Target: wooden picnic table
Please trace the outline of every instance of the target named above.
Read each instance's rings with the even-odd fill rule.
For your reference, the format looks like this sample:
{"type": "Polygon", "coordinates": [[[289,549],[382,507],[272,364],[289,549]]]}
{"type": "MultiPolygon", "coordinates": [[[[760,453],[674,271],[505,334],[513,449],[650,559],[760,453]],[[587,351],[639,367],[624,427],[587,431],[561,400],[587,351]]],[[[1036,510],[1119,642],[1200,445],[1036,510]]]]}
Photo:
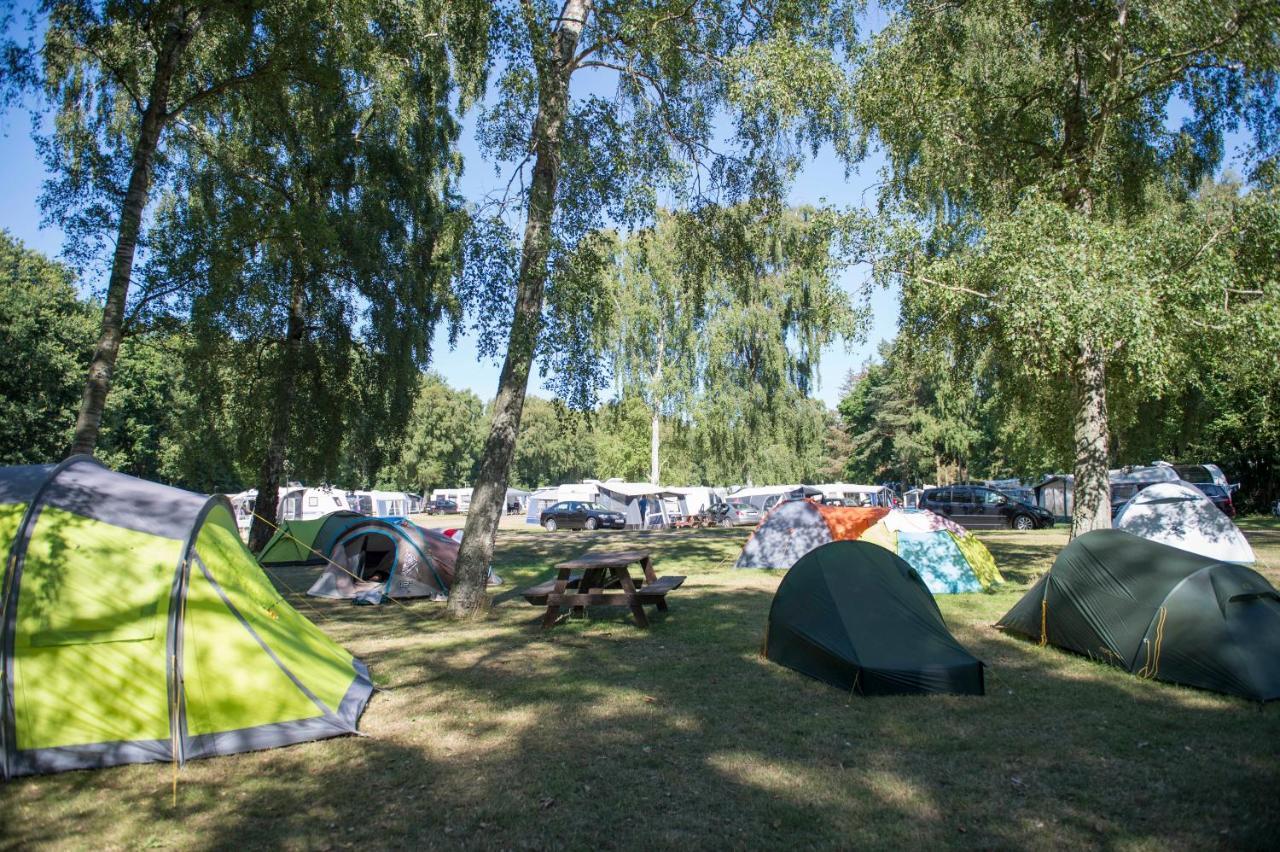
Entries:
{"type": "Polygon", "coordinates": [[[561,607],[570,606],[573,614],[584,615],[586,606],[628,606],[640,628],[650,626],[643,606],[653,603],[661,612],[668,609],[665,599],[667,593],[679,587],[686,578],[682,576],[656,577],[650,552],[646,550],[623,551],[594,551],[556,565],[557,578],[523,590],[522,594],[530,604],[547,607],[542,623],[544,629],[552,626],[559,618],[561,607]],[[638,588],[628,569],[632,564],[640,564],[643,582],[638,588]]]}

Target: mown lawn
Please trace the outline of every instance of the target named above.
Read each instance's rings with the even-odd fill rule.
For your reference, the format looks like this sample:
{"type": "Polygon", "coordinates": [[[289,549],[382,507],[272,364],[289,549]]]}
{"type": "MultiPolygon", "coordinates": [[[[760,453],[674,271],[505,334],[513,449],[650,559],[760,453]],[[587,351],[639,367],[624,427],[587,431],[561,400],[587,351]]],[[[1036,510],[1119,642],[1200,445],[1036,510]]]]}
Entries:
{"type": "MultiPolygon", "coordinates": [[[[380,686],[360,725],[367,735],[188,764],[179,775],[178,806],[171,806],[171,767],[150,765],[21,780],[0,787],[0,844],[84,848],[352,847],[601,848],[636,847],[1062,847],[1274,847],[1280,834],[1280,709],[1134,678],[1124,672],[1001,634],[990,627],[1049,564],[1067,538],[1061,528],[1041,533],[982,533],[1009,582],[998,592],[941,598],[941,607],[956,637],[989,664],[986,697],[854,698],[758,658],[767,610],[780,575],[731,569],[746,532],[722,530],[646,534],[501,532],[498,568],[505,578],[491,620],[451,624],[438,604],[389,605],[379,609],[306,601],[298,605],[370,665],[380,686]],[[549,576],[551,563],[604,544],[650,546],[660,572],[690,576],[648,632],[635,628],[624,610],[604,610],[546,632],[514,589],[549,576]]],[[[1270,580],[1280,582],[1280,524],[1263,519],[1245,524],[1270,580]]],[[[305,588],[310,574],[298,570],[277,579],[290,588],[305,588]]]]}

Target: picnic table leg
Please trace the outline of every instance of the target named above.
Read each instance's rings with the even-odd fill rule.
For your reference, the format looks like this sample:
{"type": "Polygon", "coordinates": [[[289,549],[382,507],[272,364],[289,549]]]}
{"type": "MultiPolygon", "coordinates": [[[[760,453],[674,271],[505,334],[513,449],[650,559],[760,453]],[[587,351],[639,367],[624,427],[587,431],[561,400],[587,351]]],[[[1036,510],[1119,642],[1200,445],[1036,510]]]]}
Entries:
{"type": "Polygon", "coordinates": [[[543,630],[549,628],[555,624],[559,617],[561,607],[559,603],[550,603],[565,592],[572,572],[566,569],[559,569],[553,595],[548,596],[549,602],[542,623],[543,630]]]}
{"type": "Polygon", "coordinates": [[[638,625],[642,628],[649,628],[649,622],[643,606],[635,598],[637,590],[625,565],[614,568],[614,573],[630,602],[630,609],[638,625]]]}
{"type": "Polygon", "coordinates": [[[652,566],[652,558],[647,555],[641,560],[641,566],[646,583],[651,583],[656,582],[657,578],[652,566]]]}
{"type": "MultiPolygon", "coordinates": [[[[579,580],[578,589],[579,593],[589,593],[592,587],[601,583],[602,578],[598,569],[586,569],[579,580]]],[[[571,617],[586,618],[586,606],[574,606],[571,610],[571,617]]]]}

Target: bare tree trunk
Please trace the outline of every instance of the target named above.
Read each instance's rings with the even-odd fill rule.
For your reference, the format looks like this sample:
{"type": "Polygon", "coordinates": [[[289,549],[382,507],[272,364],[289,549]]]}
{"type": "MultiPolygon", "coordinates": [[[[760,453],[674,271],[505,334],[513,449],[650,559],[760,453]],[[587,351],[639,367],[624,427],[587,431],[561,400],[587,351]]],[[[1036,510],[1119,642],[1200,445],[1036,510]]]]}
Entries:
{"type": "Polygon", "coordinates": [[[91,360],[74,435],[67,454],[92,454],[96,448],[102,417],[113,376],[123,335],[123,320],[141,222],[148,197],[152,168],[162,132],[169,119],[168,102],[171,84],[182,55],[197,29],[184,23],[170,26],[155,63],[148,103],[143,113],[138,139],[135,145],[129,181],[123,201],[99,337],[91,360]]]}
{"type": "Polygon", "coordinates": [[[290,299],[290,306],[277,395],[272,401],[271,428],[268,445],[257,479],[257,497],[254,515],[249,533],[249,549],[256,553],[266,546],[279,522],[278,513],[278,490],[281,484],[292,422],[293,407],[296,395],[298,365],[306,329],[305,304],[306,279],[301,264],[295,264],[290,299]]]}
{"type": "Polygon", "coordinates": [[[594,0],[567,0],[556,32],[556,55],[539,65],[539,107],[533,129],[535,158],[526,211],[526,223],[513,320],[481,466],[478,471],[448,603],[448,611],[457,617],[484,613],[489,607],[486,585],[498,525],[505,505],[506,489],[527,390],[528,380],[540,330],[552,226],[561,155],[561,132],[568,108],[568,90],[578,40],[594,0]]]}
{"type": "Polygon", "coordinates": [[[1074,507],[1072,519],[1072,537],[1096,529],[1111,528],[1111,511],[1109,473],[1108,420],[1105,381],[1105,361],[1101,352],[1091,344],[1085,344],[1076,363],[1073,379],[1076,405],[1074,424],[1075,461],[1074,468],[1074,507]]]}

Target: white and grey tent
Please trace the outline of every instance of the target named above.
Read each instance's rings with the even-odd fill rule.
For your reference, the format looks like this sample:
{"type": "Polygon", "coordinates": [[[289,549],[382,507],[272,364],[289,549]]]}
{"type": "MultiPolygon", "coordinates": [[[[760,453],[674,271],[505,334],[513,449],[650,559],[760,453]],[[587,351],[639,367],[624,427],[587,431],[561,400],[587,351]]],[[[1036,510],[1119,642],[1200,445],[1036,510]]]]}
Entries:
{"type": "Polygon", "coordinates": [[[1116,528],[1147,539],[1222,561],[1240,563],[1252,563],[1257,559],[1245,537],[1230,519],[1213,505],[1212,501],[1193,485],[1180,481],[1168,481],[1147,486],[1130,498],[1121,509],[1114,522],[1116,528]]]}
{"type": "Polygon", "coordinates": [[[627,528],[636,529],[660,526],[665,527],[670,525],[674,515],[679,513],[679,493],[669,488],[645,483],[626,482],[616,478],[601,482],[594,482],[599,492],[598,501],[606,507],[624,514],[627,528]],[[644,509],[643,516],[641,510],[642,500],[644,509]]]}
{"type": "Polygon", "coordinates": [[[727,502],[735,502],[748,503],[762,512],[766,512],[792,492],[805,486],[798,484],[792,484],[761,486],[748,486],[729,493],[727,497],[727,502]]]}

